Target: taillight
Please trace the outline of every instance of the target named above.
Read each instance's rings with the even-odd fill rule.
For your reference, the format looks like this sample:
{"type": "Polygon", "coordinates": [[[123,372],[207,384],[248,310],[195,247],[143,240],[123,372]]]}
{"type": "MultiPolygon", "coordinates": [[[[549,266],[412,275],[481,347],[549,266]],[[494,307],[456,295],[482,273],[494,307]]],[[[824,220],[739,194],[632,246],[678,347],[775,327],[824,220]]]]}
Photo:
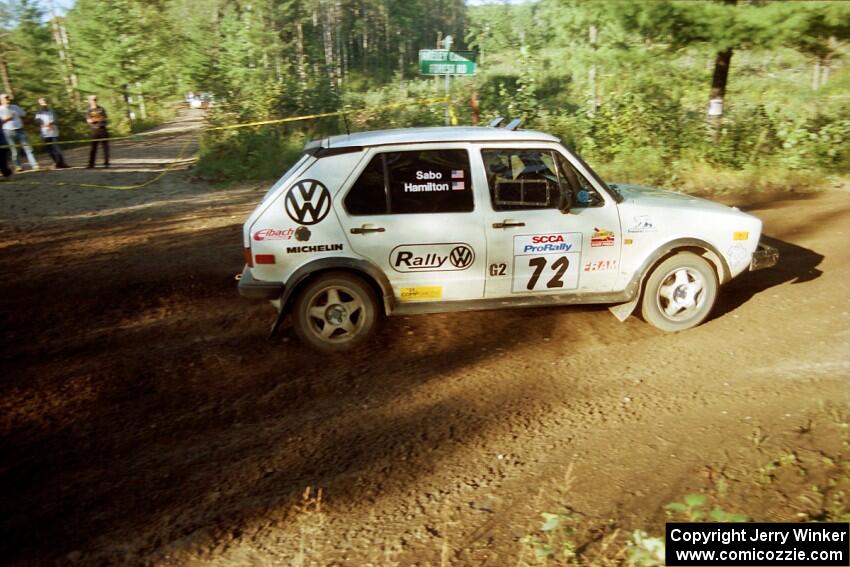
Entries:
{"type": "Polygon", "coordinates": [[[256,264],[276,264],[275,256],[272,254],[256,254],[256,264]]]}
{"type": "Polygon", "coordinates": [[[245,249],[244,247],[244,258],[245,262],[248,267],[254,267],[252,252],[250,247],[246,247],[245,249]]]}

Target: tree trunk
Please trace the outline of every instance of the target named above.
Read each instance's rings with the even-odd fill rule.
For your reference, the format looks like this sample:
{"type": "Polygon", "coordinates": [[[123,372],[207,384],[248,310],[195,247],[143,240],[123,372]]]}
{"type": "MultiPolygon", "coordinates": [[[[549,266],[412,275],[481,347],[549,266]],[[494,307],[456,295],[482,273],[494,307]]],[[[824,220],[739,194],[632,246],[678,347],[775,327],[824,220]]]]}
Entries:
{"type": "Polygon", "coordinates": [[[720,118],[723,113],[726,89],[731,60],[733,53],[733,49],[727,49],[716,54],[713,77],[711,86],[708,113],[709,118],[720,118]]]}
{"type": "Polygon", "coordinates": [[[139,93],[139,108],[140,116],[143,121],[147,119],[146,107],[145,102],[144,95],[142,91],[142,86],[140,82],[136,82],[136,87],[139,93]]]}
{"type": "Polygon", "coordinates": [[[821,65],[821,56],[818,56],[815,60],[813,71],[811,87],[812,91],[817,91],[820,85],[821,65]]]}
{"type": "Polygon", "coordinates": [[[299,18],[296,24],[296,58],[297,74],[302,87],[302,89],[306,81],[305,58],[303,29],[301,19],[299,18]]]}
{"type": "Polygon", "coordinates": [[[80,108],[82,103],[80,95],[79,82],[72,55],[70,43],[67,31],[61,21],[62,20],[57,20],[60,34],[60,38],[63,45],[66,55],[70,82],[72,90],[72,98],[75,108],[80,108]]]}
{"type": "Polygon", "coordinates": [[[592,63],[588,71],[588,78],[590,90],[590,106],[591,114],[595,114],[598,108],[598,97],[596,77],[597,73],[596,60],[595,52],[597,48],[598,28],[594,23],[589,26],[589,41],[591,48],[594,52],[592,56],[593,58],[592,63]]]}
{"type": "MultiPolygon", "coordinates": [[[[129,86],[126,82],[121,85],[121,91],[122,97],[125,103],[126,115],[131,125],[134,120],[134,113],[132,109],[131,102],[131,98],[129,92],[129,86]]],[[[127,64],[122,62],[121,68],[126,77],[127,64]]]]}
{"type": "Polygon", "coordinates": [[[829,78],[831,66],[830,68],[830,61],[827,57],[824,61],[821,68],[821,76],[820,80],[819,87],[825,86],[829,78]]]}
{"type": "Polygon", "coordinates": [[[10,95],[8,96],[13,96],[14,94],[6,60],[5,52],[0,48],[0,80],[2,80],[3,93],[10,95]]]}
{"type": "MultiPolygon", "coordinates": [[[[728,48],[717,53],[715,59],[713,76],[711,85],[707,115],[712,139],[715,143],[718,140],[720,132],[720,125],[724,109],[726,89],[733,50],[730,46],[728,48]]],[[[728,6],[735,6],[738,0],[723,0],[723,3],[728,6]]]]}

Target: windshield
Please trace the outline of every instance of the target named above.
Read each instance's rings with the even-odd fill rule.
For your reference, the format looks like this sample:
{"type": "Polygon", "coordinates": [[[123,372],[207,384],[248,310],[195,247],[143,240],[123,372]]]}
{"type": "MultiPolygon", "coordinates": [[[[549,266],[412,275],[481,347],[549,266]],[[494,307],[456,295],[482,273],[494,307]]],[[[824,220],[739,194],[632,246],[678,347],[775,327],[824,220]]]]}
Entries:
{"type": "Polygon", "coordinates": [[[618,191],[614,190],[606,183],[600,177],[582,158],[579,154],[564,144],[561,146],[570,154],[575,157],[578,162],[599,186],[603,190],[613,197],[618,204],[624,200],[622,196],[618,191]]]}

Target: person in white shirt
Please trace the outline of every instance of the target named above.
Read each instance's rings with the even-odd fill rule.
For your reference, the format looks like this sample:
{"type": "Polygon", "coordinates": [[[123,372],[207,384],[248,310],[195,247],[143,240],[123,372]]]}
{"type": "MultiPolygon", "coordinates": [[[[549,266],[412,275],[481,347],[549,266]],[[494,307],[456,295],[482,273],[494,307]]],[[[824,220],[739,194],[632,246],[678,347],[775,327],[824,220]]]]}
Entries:
{"type": "Polygon", "coordinates": [[[39,108],[35,115],[35,120],[39,124],[41,136],[46,145],[47,150],[54,162],[56,169],[66,168],[70,167],[65,163],[63,154],[59,145],[57,144],[59,135],[56,112],[49,105],[48,100],[44,97],[38,98],[39,108]]]}
{"type": "Polygon", "coordinates": [[[26,154],[29,164],[33,170],[38,170],[39,167],[28,141],[26,133],[23,127],[23,123],[22,118],[26,116],[26,112],[16,105],[11,103],[11,96],[5,93],[0,95],[0,120],[12,157],[18,171],[22,169],[18,155],[16,144],[22,146],[26,154]]]}

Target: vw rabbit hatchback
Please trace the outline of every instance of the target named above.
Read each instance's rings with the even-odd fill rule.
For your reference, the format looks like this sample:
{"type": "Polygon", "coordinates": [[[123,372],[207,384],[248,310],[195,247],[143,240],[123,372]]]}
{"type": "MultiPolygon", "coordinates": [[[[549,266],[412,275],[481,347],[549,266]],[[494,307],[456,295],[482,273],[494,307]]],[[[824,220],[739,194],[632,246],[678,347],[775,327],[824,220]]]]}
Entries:
{"type": "Polygon", "coordinates": [[[643,319],[664,331],[681,331],[702,323],[711,312],[720,286],[746,271],[772,266],[779,259],[776,250],[760,243],[762,221],[739,210],[683,194],[623,184],[606,184],[582,159],[550,135],[541,132],[492,127],[438,127],[367,132],[333,137],[309,143],[298,161],[271,188],[244,224],[245,266],[237,284],[241,296],[271,301],[278,313],[272,332],[289,315],[302,342],[325,353],[349,349],[369,339],[384,316],[549,305],[604,303],[623,321],[639,306],[643,319]]]}

